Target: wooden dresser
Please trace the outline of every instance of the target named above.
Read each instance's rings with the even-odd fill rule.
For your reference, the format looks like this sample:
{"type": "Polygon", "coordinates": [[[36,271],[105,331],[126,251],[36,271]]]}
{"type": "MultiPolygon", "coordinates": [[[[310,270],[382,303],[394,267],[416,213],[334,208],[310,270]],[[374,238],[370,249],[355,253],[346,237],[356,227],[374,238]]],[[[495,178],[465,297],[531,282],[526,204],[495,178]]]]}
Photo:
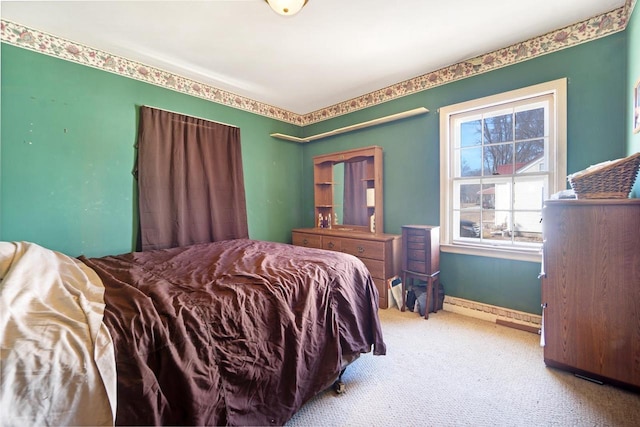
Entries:
{"type": "Polygon", "coordinates": [[[542,289],[544,361],[547,365],[562,368],[592,379],[640,389],[640,199],[610,199],[606,200],[553,200],[545,202],[543,213],[543,238],[542,289]]]}
{"type": "Polygon", "coordinates": [[[388,279],[400,274],[401,264],[401,236],[398,235],[357,231],[349,231],[338,229],[304,228],[292,230],[292,241],[294,245],[325,249],[347,253],[360,258],[369,270],[379,293],[379,308],[388,308],[390,302],[388,287],[386,283],[388,279]]]}

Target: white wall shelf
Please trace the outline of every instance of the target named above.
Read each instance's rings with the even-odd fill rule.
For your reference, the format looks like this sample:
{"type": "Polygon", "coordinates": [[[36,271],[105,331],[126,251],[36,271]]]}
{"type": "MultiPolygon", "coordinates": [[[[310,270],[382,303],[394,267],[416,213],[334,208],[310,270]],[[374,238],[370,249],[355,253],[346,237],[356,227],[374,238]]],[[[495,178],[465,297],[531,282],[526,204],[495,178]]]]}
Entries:
{"type": "Polygon", "coordinates": [[[424,107],[419,107],[414,109],[399,113],[394,114],[348,126],[322,133],[306,137],[297,137],[279,133],[273,133],[269,136],[280,139],[301,143],[306,143],[336,135],[386,123],[422,114],[426,114],[430,111],[424,107]]]}

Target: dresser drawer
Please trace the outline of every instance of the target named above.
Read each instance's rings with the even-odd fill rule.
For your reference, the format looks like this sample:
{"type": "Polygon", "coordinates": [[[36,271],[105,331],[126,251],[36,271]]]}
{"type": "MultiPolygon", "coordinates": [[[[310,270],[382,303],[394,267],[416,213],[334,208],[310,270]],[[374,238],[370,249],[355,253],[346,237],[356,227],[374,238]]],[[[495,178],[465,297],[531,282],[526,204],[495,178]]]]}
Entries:
{"type": "Polygon", "coordinates": [[[342,239],[334,237],[324,236],[323,235],[322,242],[322,248],[324,249],[341,252],[342,250],[342,239]]]}
{"type": "Polygon", "coordinates": [[[380,260],[385,260],[384,248],[384,244],[381,242],[362,240],[348,239],[344,239],[342,243],[342,251],[361,258],[366,258],[380,260]]]}
{"type": "Polygon", "coordinates": [[[322,248],[322,237],[319,235],[310,234],[294,232],[292,234],[292,241],[293,245],[308,247],[315,248],[322,248]]]}
{"type": "Polygon", "coordinates": [[[425,249],[425,239],[426,233],[422,230],[406,230],[406,237],[407,241],[406,242],[407,246],[417,249],[425,249]]]}
{"type": "Polygon", "coordinates": [[[387,309],[389,305],[390,292],[387,288],[386,284],[386,280],[374,278],[374,283],[379,295],[378,304],[379,302],[379,308],[387,309]]]}
{"type": "Polygon", "coordinates": [[[409,247],[407,249],[407,253],[406,255],[408,260],[411,260],[424,261],[426,256],[426,251],[423,249],[413,249],[409,247]]]}
{"type": "Polygon", "coordinates": [[[372,277],[376,279],[385,279],[384,265],[384,261],[378,260],[374,260],[366,258],[360,258],[365,265],[369,271],[372,277]]]}
{"type": "Polygon", "coordinates": [[[427,270],[427,266],[425,262],[423,261],[411,260],[407,260],[407,270],[412,271],[418,273],[428,273],[427,270]]]}

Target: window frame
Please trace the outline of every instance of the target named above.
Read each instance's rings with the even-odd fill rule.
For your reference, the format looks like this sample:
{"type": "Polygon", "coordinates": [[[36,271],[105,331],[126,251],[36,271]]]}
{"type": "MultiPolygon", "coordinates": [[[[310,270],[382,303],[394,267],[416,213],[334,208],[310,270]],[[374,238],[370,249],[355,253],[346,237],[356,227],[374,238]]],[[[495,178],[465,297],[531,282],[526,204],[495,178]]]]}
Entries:
{"type": "Polygon", "coordinates": [[[550,140],[549,153],[546,154],[549,162],[549,185],[548,194],[551,195],[566,188],[567,114],[567,78],[556,80],[446,106],[439,109],[440,121],[440,192],[441,196],[440,213],[440,249],[445,252],[536,262],[541,262],[541,244],[534,247],[518,247],[472,242],[453,242],[454,234],[452,227],[454,199],[454,155],[455,145],[452,118],[459,114],[468,114],[474,111],[494,108],[498,109],[510,104],[545,95],[551,95],[553,104],[550,121],[555,123],[555,128],[549,130],[550,140]]]}

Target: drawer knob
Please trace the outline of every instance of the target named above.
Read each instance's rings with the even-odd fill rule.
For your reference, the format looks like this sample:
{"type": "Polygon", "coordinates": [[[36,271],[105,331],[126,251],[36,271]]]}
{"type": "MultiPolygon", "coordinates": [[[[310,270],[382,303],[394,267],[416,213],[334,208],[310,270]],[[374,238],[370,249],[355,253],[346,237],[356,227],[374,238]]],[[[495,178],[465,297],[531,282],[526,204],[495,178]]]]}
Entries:
{"type": "Polygon", "coordinates": [[[362,254],[362,252],[363,254],[365,250],[364,249],[362,246],[358,246],[357,249],[358,253],[362,254]]]}
{"type": "Polygon", "coordinates": [[[308,244],[308,240],[306,238],[303,240],[303,244],[306,245],[308,244]]]}
{"type": "Polygon", "coordinates": [[[329,242],[328,247],[330,248],[328,249],[333,249],[335,245],[334,244],[333,242],[329,242]]]}

